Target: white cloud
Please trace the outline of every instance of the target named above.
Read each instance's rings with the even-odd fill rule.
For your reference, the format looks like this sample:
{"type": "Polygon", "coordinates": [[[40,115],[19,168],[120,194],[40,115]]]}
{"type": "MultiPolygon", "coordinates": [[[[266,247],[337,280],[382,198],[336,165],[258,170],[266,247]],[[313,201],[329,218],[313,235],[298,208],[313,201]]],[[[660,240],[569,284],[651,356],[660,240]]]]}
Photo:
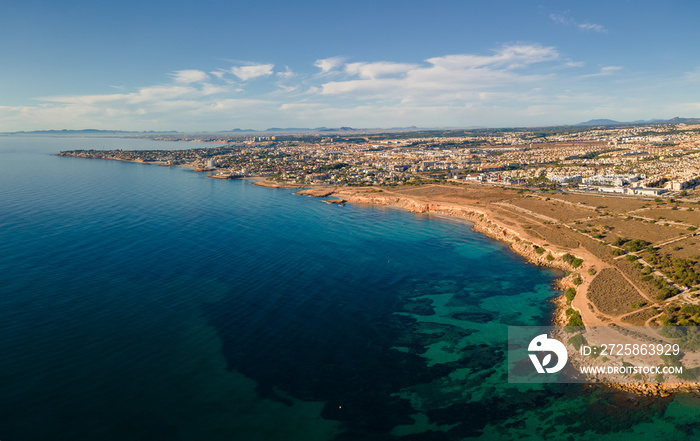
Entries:
{"type": "Polygon", "coordinates": [[[180,83],[186,83],[186,84],[198,82],[203,82],[208,80],[208,76],[205,72],[198,70],[180,70],[182,71],[177,71],[170,74],[173,78],[175,82],[180,83]]]}
{"type": "Polygon", "coordinates": [[[550,20],[560,24],[566,25],[570,24],[571,21],[566,17],[562,14],[553,13],[549,15],[550,20]]]}
{"type": "Polygon", "coordinates": [[[322,73],[327,73],[340,66],[344,63],[345,59],[344,57],[329,57],[331,58],[319,59],[315,61],[314,66],[320,68],[322,73]]]}
{"type": "Polygon", "coordinates": [[[607,31],[604,26],[603,26],[599,24],[583,23],[577,25],[579,29],[581,29],[587,31],[593,31],[601,33],[607,32],[607,31]]]}
{"type": "Polygon", "coordinates": [[[222,70],[216,70],[218,71],[213,71],[209,73],[219,79],[223,79],[225,72],[222,70]]]}
{"type": "Polygon", "coordinates": [[[230,72],[241,80],[244,81],[270,75],[273,73],[274,64],[252,64],[254,65],[235,66],[230,69],[230,72]]]}
{"type": "MultiPolygon", "coordinates": [[[[590,82],[581,78],[611,76],[622,68],[618,66],[601,66],[586,76],[565,67],[583,68],[584,63],[561,57],[556,48],[533,44],[518,43],[504,46],[484,54],[466,53],[435,56],[420,62],[406,62],[382,60],[347,62],[342,56],[318,60],[313,64],[320,72],[308,65],[306,71],[287,66],[275,73],[275,64],[234,62],[236,66],[226,69],[180,70],[169,73],[167,84],[154,83],[138,88],[105,88],[105,94],[38,97],[35,105],[16,107],[0,107],[0,126],[5,130],[84,127],[147,130],[219,130],[234,127],[266,128],[272,126],[333,126],[348,125],[360,127],[419,126],[520,125],[534,123],[560,123],[562,118],[584,121],[583,112],[611,105],[615,101],[600,91],[589,96],[590,82]],[[248,80],[260,80],[249,85],[248,80]]],[[[609,79],[602,78],[595,83],[602,88],[609,79]]],[[[687,73],[687,78],[700,77],[699,71],[687,73]]]]}
{"type": "Polygon", "coordinates": [[[581,78],[585,78],[598,77],[609,76],[616,72],[617,71],[621,70],[623,68],[620,66],[604,66],[606,67],[602,67],[598,73],[589,74],[585,75],[582,75],[581,78]]]}
{"type": "Polygon", "coordinates": [[[555,48],[536,45],[517,44],[504,46],[490,55],[459,54],[430,58],[423,65],[383,62],[346,64],[343,70],[355,78],[327,82],[322,85],[320,91],[322,95],[344,95],[357,99],[391,99],[407,102],[418,100],[426,102],[447,102],[474,99],[475,94],[490,89],[541,79],[540,75],[524,75],[516,71],[533,64],[556,60],[559,56],[555,48]]]}
{"type": "Polygon", "coordinates": [[[451,55],[426,59],[426,61],[431,64],[437,69],[450,70],[465,70],[483,68],[494,66],[507,69],[522,67],[530,64],[554,60],[559,57],[557,51],[552,47],[545,47],[538,45],[531,45],[517,44],[515,45],[507,45],[496,51],[491,55],[473,55],[465,54],[451,55]]]}
{"type": "Polygon", "coordinates": [[[40,98],[37,100],[51,103],[95,105],[120,102],[126,104],[136,104],[155,101],[169,100],[186,96],[198,94],[199,90],[193,87],[173,85],[160,85],[140,88],[138,92],[119,94],[89,95],[47,97],[40,98]]]}
{"type": "Polygon", "coordinates": [[[569,18],[566,14],[561,14],[553,13],[549,15],[550,20],[556,23],[567,26],[572,26],[584,31],[592,31],[600,33],[604,33],[608,31],[603,25],[591,23],[580,23],[573,19],[569,18]]]}
{"type": "Polygon", "coordinates": [[[239,92],[243,89],[233,89],[227,85],[219,85],[208,83],[203,83],[200,90],[202,95],[210,95],[221,94],[227,92],[231,92],[235,91],[239,92]]]}
{"type": "Polygon", "coordinates": [[[279,72],[276,74],[279,79],[285,80],[290,79],[295,77],[297,75],[288,67],[290,66],[285,66],[285,71],[283,72],[279,72]]]}
{"type": "Polygon", "coordinates": [[[385,62],[378,62],[368,63],[358,62],[346,64],[344,68],[345,72],[350,75],[357,75],[361,78],[366,79],[373,79],[377,77],[395,74],[404,74],[419,66],[412,64],[385,62]]]}

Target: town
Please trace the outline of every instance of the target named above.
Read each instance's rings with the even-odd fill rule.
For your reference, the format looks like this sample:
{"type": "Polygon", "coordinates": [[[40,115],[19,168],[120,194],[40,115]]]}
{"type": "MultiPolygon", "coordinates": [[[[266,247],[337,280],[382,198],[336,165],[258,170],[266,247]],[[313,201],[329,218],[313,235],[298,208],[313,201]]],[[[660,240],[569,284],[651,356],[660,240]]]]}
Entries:
{"type": "MultiPolygon", "coordinates": [[[[129,151],[69,151],[61,154],[169,165],[190,166],[196,170],[214,172],[219,178],[253,176],[263,177],[270,181],[295,185],[323,184],[336,186],[413,185],[434,182],[466,182],[513,186],[561,187],[587,192],[655,196],[687,196],[700,182],[700,125],[664,124],[620,127],[577,127],[530,130],[474,130],[380,134],[296,134],[239,137],[195,136],[184,139],[220,143],[216,147],[185,150],[129,151]]],[[[183,140],[181,136],[160,135],[152,138],[163,140],[183,140]]]]}

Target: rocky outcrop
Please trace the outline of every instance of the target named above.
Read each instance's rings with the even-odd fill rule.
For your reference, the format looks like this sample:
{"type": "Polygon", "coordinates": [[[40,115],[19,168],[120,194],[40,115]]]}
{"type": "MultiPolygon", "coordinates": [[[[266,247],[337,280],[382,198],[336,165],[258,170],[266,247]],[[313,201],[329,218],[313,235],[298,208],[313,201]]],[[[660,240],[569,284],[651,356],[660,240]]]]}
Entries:
{"type": "Polygon", "coordinates": [[[654,396],[667,397],[677,393],[689,393],[700,394],[700,384],[692,383],[660,383],[656,384],[644,383],[618,383],[616,384],[608,384],[612,387],[621,390],[647,396],[654,396]]]}

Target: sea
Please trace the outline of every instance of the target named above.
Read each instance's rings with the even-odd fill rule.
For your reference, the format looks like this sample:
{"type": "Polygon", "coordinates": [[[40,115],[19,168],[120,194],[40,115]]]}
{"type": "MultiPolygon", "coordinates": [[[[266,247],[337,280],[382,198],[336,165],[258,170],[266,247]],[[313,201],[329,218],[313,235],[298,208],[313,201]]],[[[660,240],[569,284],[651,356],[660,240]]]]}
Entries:
{"type": "Polygon", "coordinates": [[[216,180],[188,169],[102,160],[54,156],[60,151],[76,149],[186,149],[205,145],[129,138],[0,135],[0,441],[165,440],[301,440],[596,440],[697,439],[700,434],[700,399],[687,395],[647,398],[594,385],[509,385],[505,367],[507,326],[550,325],[557,272],[530,264],[498,242],[474,232],[467,222],[382,207],[326,204],[319,199],[294,194],[294,190],[256,187],[248,180],[216,180]]]}

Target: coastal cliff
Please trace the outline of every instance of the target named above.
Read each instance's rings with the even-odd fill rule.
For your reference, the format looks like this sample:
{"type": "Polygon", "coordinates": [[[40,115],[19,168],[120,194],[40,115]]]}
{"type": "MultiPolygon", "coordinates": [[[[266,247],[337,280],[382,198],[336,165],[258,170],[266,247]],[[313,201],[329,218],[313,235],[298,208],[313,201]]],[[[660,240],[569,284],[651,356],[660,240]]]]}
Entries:
{"type": "MultiPolygon", "coordinates": [[[[551,300],[556,305],[552,323],[560,327],[566,325],[568,320],[567,310],[573,307],[581,313],[585,325],[598,325],[607,326],[611,324],[609,320],[600,320],[600,316],[595,314],[587,296],[587,291],[597,271],[612,267],[609,263],[580,247],[570,252],[580,255],[584,255],[588,261],[576,267],[562,258],[568,251],[559,246],[548,244],[546,238],[541,241],[532,240],[523,229],[522,223],[514,222],[509,226],[502,217],[495,218],[493,208],[485,204],[457,204],[442,202],[423,201],[416,198],[385,194],[383,190],[362,190],[343,188],[315,188],[297,191],[297,194],[319,197],[335,196],[352,203],[397,207],[415,213],[426,213],[463,219],[471,223],[475,231],[508,244],[512,250],[532,263],[566,271],[566,275],[557,280],[557,287],[563,291],[569,288],[577,288],[581,294],[572,302],[567,300],[563,294],[551,300]]],[[[659,384],[641,383],[605,384],[612,388],[646,396],[666,397],[680,392],[691,393],[700,393],[700,385],[689,383],[663,383],[659,384]]]]}
{"type": "MultiPolygon", "coordinates": [[[[336,195],[349,202],[396,207],[416,213],[427,213],[464,219],[472,223],[475,231],[506,243],[517,253],[531,262],[539,265],[551,267],[567,271],[575,268],[560,259],[564,253],[559,250],[536,244],[511,227],[499,223],[490,218],[488,210],[468,206],[442,203],[423,202],[410,198],[374,195],[366,195],[340,190],[334,191],[323,191],[323,196],[336,195]],[[547,255],[553,256],[548,260],[547,255]]],[[[318,190],[301,190],[296,194],[319,196],[318,190]]]]}

